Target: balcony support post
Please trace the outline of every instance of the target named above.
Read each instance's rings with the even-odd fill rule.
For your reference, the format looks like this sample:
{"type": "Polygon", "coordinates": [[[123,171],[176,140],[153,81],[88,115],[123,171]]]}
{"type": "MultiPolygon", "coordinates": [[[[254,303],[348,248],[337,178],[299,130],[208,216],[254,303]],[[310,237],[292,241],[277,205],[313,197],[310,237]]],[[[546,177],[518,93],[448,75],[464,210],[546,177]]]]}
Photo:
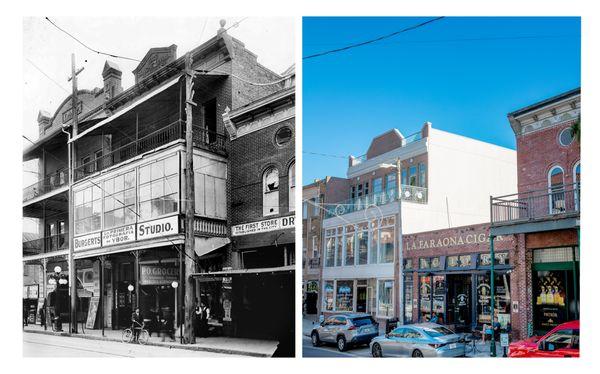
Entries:
{"type": "Polygon", "coordinates": [[[396,180],[398,192],[398,212],[395,224],[397,232],[397,250],[396,248],[397,256],[397,262],[396,266],[398,275],[398,302],[395,304],[399,306],[397,312],[399,324],[403,325],[405,324],[404,317],[404,277],[403,254],[402,227],[402,211],[401,178],[401,162],[400,158],[396,158],[396,174],[397,172],[396,180]]]}
{"type": "MultiPolygon", "coordinates": [[[[47,271],[47,264],[48,260],[47,258],[43,258],[41,262],[42,266],[42,283],[43,281],[42,293],[44,300],[43,306],[44,310],[43,311],[43,319],[44,317],[47,321],[47,306],[46,308],[47,302],[47,281],[46,277],[47,271]]],[[[46,321],[39,321],[44,324],[44,330],[47,330],[47,325],[46,321]]]]}
{"type": "Polygon", "coordinates": [[[490,357],[496,357],[497,353],[496,354],[495,336],[494,332],[495,302],[495,264],[494,241],[494,236],[490,235],[490,304],[491,320],[491,324],[492,336],[490,342],[490,357]]]}

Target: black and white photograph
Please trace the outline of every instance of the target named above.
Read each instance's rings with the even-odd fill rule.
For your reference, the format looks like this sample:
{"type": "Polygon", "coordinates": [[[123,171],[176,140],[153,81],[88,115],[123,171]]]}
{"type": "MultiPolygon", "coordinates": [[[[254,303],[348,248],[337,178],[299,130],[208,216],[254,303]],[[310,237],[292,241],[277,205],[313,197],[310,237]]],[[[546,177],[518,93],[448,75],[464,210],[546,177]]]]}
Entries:
{"type": "Polygon", "coordinates": [[[295,200],[295,107],[294,24],[291,18],[61,17],[27,17],[23,19],[24,86],[23,169],[23,355],[27,357],[231,357],[294,357],[295,328],[295,200]]]}

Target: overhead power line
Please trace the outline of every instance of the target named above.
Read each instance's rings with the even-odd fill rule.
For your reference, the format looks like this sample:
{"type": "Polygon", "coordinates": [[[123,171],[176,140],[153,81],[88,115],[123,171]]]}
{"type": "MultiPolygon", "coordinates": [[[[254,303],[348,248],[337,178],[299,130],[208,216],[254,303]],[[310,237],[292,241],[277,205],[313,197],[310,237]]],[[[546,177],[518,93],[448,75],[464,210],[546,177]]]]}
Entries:
{"type": "Polygon", "coordinates": [[[330,154],[322,153],[307,151],[303,151],[304,154],[314,155],[319,156],[335,158],[346,159],[349,157],[347,156],[340,155],[336,155],[330,154]]]}
{"type": "Polygon", "coordinates": [[[95,53],[108,56],[110,57],[124,59],[132,61],[140,62],[140,60],[128,57],[113,54],[100,51],[90,47],[84,43],[76,37],[67,31],[58,26],[58,25],[47,17],[44,18],[59,30],[67,35],[76,41],[81,45],[87,49],[95,53]]]}
{"type": "Polygon", "coordinates": [[[304,60],[310,59],[344,51],[351,49],[360,47],[378,42],[383,40],[388,39],[403,33],[420,28],[426,25],[440,20],[446,17],[442,16],[439,16],[441,17],[434,18],[406,28],[366,41],[353,44],[347,46],[326,51],[303,57],[303,61],[304,60]]]}

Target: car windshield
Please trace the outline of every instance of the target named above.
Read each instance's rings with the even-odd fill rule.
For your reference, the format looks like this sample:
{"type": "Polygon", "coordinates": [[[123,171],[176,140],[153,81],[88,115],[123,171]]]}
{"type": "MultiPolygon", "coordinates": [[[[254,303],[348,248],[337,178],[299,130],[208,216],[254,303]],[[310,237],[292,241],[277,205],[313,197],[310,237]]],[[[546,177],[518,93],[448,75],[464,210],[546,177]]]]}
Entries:
{"type": "Polygon", "coordinates": [[[431,337],[438,337],[446,335],[450,335],[454,334],[454,332],[442,326],[437,326],[439,327],[423,328],[424,332],[431,337]]]}
{"type": "Polygon", "coordinates": [[[374,321],[372,317],[371,316],[368,316],[364,317],[356,318],[352,319],[352,322],[355,326],[360,327],[362,326],[374,324],[374,321]]]}

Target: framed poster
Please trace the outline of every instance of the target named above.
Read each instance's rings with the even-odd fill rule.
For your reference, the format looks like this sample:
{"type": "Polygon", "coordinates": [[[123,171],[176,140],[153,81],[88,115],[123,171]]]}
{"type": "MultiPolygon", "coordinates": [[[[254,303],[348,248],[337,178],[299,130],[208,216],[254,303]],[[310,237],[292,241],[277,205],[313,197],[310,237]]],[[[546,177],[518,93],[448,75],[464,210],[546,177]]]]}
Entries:
{"type": "Polygon", "coordinates": [[[91,297],[90,301],[87,318],[86,323],[86,328],[91,329],[93,329],[95,324],[98,309],[99,303],[99,297],[91,297]]]}

